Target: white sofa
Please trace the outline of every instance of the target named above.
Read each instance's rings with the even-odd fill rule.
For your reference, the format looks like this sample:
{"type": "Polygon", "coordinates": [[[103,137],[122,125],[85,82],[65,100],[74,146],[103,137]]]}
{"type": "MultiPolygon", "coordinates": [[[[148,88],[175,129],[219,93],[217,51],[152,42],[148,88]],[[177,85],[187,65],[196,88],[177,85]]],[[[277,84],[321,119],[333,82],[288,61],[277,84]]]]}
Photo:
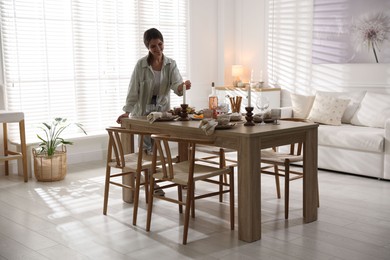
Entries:
{"type": "Polygon", "coordinates": [[[358,92],[318,92],[313,96],[308,96],[291,94],[291,107],[284,107],[282,110],[282,117],[287,117],[302,118],[319,123],[318,138],[318,168],[325,169],[390,180],[390,95],[363,91],[358,92]]]}

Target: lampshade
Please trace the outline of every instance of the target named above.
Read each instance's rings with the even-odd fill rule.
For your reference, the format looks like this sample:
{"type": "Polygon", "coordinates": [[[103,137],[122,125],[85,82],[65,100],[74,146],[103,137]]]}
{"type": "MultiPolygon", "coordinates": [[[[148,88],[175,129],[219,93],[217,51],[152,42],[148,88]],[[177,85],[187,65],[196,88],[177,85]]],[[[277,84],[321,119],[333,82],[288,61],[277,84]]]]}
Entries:
{"type": "Polygon", "coordinates": [[[243,75],[243,66],[241,65],[232,65],[232,76],[235,77],[239,77],[243,75]]]}

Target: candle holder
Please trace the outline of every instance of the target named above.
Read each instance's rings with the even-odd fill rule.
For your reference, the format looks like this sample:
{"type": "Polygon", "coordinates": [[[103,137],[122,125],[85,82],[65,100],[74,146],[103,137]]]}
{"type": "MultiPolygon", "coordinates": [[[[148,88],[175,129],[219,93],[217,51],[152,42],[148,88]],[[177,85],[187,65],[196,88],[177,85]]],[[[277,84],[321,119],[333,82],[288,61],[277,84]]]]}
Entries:
{"type": "Polygon", "coordinates": [[[188,121],[191,119],[188,117],[187,110],[188,104],[181,104],[180,107],[181,105],[181,110],[179,119],[177,120],[182,121],[188,121]]]}
{"type": "Polygon", "coordinates": [[[253,112],[254,107],[245,107],[245,109],[247,112],[245,117],[246,119],[246,123],[244,123],[244,126],[253,126],[256,124],[253,121],[253,115],[252,110],[253,112]]]}

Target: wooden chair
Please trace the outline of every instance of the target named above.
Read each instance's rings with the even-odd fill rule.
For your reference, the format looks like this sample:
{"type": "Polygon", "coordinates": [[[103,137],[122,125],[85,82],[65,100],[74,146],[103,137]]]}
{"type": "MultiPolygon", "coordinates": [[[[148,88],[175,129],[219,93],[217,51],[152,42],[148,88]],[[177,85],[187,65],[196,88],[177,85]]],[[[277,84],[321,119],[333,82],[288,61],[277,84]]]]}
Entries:
{"type": "Polygon", "coordinates": [[[274,175],[276,184],[277,193],[277,197],[281,199],[279,176],[285,177],[285,219],[288,219],[289,213],[289,182],[295,180],[303,178],[303,167],[301,171],[294,170],[290,170],[290,164],[292,163],[303,162],[302,149],[302,143],[296,143],[290,145],[290,152],[288,153],[278,152],[275,147],[271,149],[261,151],[261,161],[262,165],[261,169],[261,173],[265,174],[274,175]],[[268,164],[264,167],[263,164],[268,164]]]}
{"type": "Polygon", "coordinates": [[[9,175],[9,168],[8,161],[13,160],[17,160],[22,159],[23,170],[24,182],[28,182],[27,159],[26,139],[25,134],[25,127],[24,112],[16,112],[0,110],[0,122],[3,123],[3,145],[4,155],[0,157],[0,162],[4,162],[5,168],[5,175],[9,175]],[[9,149],[8,144],[8,130],[7,123],[19,123],[19,131],[21,146],[21,152],[14,151],[9,149]]]}
{"type": "Polygon", "coordinates": [[[153,133],[146,131],[139,131],[121,128],[119,127],[111,127],[106,129],[109,137],[106,168],[105,185],[104,197],[103,214],[107,215],[107,209],[110,183],[111,184],[129,189],[134,192],[133,225],[136,225],[139,197],[139,191],[142,184],[145,188],[145,194],[146,202],[148,202],[149,176],[149,171],[152,165],[152,157],[145,154],[142,146],[143,140],[145,135],[150,135],[153,133]],[[139,135],[139,144],[138,152],[125,154],[122,144],[122,136],[127,134],[128,135],[139,135]],[[121,177],[125,175],[131,175],[135,174],[135,186],[133,187],[122,183],[122,179],[116,180],[115,178],[121,177]],[[145,172],[145,181],[141,182],[141,172],[145,172]],[[111,169],[118,169],[121,171],[116,173],[111,173],[111,169]]]}
{"type": "Polygon", "coordinates": [[[153,199],[156,198],[175,203],[179,205],[179,212],[183,213],[183,205],[185,206],[183,244],[187,244],[190,211],[195,218],[195,211],[190,209],[195,209],[195,200],[219,195],[221,191],[207,193],[203,194],[195,195],[195,183],[198,181],[206,181],[220,186],[220,182],[209,179],[219,175],[221,179],[224,174],[228,174],[229,178],[229,188],[222,192],[230,194],[230,214],[231,230],[234,230],[234,181],[233,174],[230,168],[223,168],[202,164],[195,160],[196,146],[199,144],[211,145],[213,140],[196,139],[186,138],[178,138],[161,135],[151,135],[155,142],[155,150],[153,154],[153,162],[149,195],[149,199],[146,230],[150,231],[153,204],[153,199]],[[189,149],[189,160],[175,163],[172,157],[169,142],[175,142],[188,143],[189,149]],[[160,185],[159,189],[164,189],[177,187],[178,191],[177,198],[168,197],[166,192],[165,196],[160,196],[154,192],[154,183],[161,180],[165,182],[160,185]],[[186,200],[183,199],[182,190],[183,185],[187,187],[187,193],[186,200]],[[156,163],[159,156],[161,164],[158,168],[156,163]]]}
{"type": "MultiPolygon", "coordinates": [[[[236,152],[236,150],[219,147],[203,145],[197,145],[196,151],[199,152],[206,154],[208,154],[202,157],[196,157],[196,161],[200,161],[208,164],[217,165],[221,168],[224,168],[229,167],[234,175],[234,168],[238,166],[238,164],[237,159],[234,159],[226,158],[226,154],[236,152]]],[[[219,201],[223,203],[223,195],[222,191],[223,187],[224,186],[228,184],[228,178],[227,174],[224,174],[223,178],[221,178],[220,182],[220,190],[221,192],[219,197],[219,201]]]]}

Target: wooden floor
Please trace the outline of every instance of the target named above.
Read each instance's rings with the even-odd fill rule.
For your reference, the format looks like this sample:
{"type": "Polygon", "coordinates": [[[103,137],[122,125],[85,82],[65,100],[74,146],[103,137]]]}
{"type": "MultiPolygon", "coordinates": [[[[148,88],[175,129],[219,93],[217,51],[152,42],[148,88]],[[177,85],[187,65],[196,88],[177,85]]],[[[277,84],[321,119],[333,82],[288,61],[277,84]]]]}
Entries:
{"type": "MultiPolygon", "coordinates": [[[[132,205],[122,202],[120,188],[112,188],[109,203],[108,216],[102,215],[104,172],[104,167],[101,162],[87,164],[71,165],[65,180],[51,183],[37,182],[34,178],[25,184],[20,176],[5,177],[2,171],[0,178],[0,259],[159,259],[244,259],[348,259],[359,260],[390,259],[390,182],[324,171],[319,172],[320,188],[320,199],[319,220],[309,224],[302,224],[301,180],[295,181],[291,184],[290,217],[289,221],[284,220],[283,201],[276,198],[273,176],[262,176],[262,220],[263,234],[261,240],[250,244],[238,240],[236,231],[229,230],[228,207],[226,203],[219,204],[216,199],[211,198],[197,202],[197,217],[191,221],[188,242],[186,246],[181,245],[182,233],[182,218],[177,211],[177,207],[162,201],[155,203],[151,232],[145,232],[146,209],[142,193],[137,227],[131,225],[132,205]]],[[[208,187],[198,186],[199,191],[208,187]]]]}

